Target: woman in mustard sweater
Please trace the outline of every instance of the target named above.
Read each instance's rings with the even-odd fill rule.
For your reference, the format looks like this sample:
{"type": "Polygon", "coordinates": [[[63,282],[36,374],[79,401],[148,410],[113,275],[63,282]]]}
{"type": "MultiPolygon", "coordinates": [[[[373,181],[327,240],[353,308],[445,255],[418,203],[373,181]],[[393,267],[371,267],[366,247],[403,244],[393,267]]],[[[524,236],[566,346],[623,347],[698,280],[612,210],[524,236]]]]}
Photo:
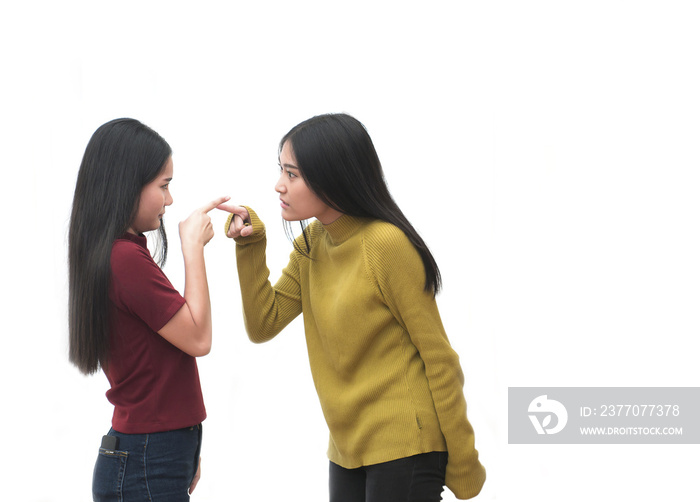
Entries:
{"type": "Polygon", "coordinates": [[[235,238],[238,270],[247,332],[252,341],[260,343],[271,339],[302,312],[312,375],[329,429],[330,502],[376,502],[439,501],[445,484],[460,500],[477,496],[484,482],[486,473],[479,461],[463,393],[463,376],[457,355],[449,344],[434,298],[440,287],[440,272],[428,248],[390,196],[372,140],[361,122],[343,113],[313,117],[297,125],[282,138],[279,152],[280,178],[275,187],[280,196],[283,220],[302,222],[302,233],[295,241],[288,265],[274,286],[268,280],[265,227],[251,207],[223,204],[218,207],[231,213],[226,225],[227,236],[235,238]],[[317,220],[305,227],[303,222],[312,218],[317,220]]]}

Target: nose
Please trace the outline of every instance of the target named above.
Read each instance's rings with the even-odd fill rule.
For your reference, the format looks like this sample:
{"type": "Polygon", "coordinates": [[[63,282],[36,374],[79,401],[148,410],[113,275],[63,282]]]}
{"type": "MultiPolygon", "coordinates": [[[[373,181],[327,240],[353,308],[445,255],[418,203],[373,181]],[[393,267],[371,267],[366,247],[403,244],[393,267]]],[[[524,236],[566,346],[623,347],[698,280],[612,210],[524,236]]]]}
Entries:
{"type": "Polygon", "coordinates": [[[164,202],[164,206],[168,206],[172,204],[173,202],[173,198],[169,190],[169,188],[166,193],[165,201],[164,202]]]}
{"type": "Polygon", "coordinates": [[[285,174],[286,173],[282,172],[275,186],[275,191],[278,193],[286,193],[287,190],[285,182],[285,174]]]}

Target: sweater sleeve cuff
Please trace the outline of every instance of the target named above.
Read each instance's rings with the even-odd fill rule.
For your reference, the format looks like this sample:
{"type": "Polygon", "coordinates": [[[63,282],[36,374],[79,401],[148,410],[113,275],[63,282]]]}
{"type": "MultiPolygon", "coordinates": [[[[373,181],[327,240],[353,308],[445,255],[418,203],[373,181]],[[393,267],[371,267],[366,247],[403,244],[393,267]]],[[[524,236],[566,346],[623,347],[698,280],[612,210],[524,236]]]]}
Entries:
{"type": "Polygon", "coordinates": [[[446,476],[446,486],[453,492],[457,499],[464,500],[472,498],[479,494],[486,480],[486,472],[484,468],[478,460],[476,456],[470,465],[465,468],[460,469],[456,466],[450,465],[450,460],[448,457],[448,462],[446,476]]]}
{"type": "MultiPolygon", "coordinates": [[[[241,236],[234,239],[238,245],[244,245],[257,242],[263,239],[266,235],[264,223],[260,219],[256,213],[250,208],[246,206],[242,206],[245,207],[249,214],[249,222],[253,229],[253,233],[250,235],[245,237],[241,236]]],[[[230,226],[233,220],[234,214],[231,212],[225,223],[224,231],[227,235],[230,226]]]]}
{"type": "Polygon", "coordinates": [[[224,232],[228,238],[228,231],[233,220],[234,214],[235,213],[230,213],[225,223],[224,230],[224,232]]]}

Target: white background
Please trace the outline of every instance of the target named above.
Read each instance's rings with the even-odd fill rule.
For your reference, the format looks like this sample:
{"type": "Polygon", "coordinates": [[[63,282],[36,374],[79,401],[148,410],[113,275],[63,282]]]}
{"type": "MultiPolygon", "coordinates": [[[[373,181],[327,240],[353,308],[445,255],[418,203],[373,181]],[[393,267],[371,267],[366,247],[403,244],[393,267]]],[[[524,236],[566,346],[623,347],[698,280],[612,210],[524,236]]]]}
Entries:
{"type": "MultiPolygon", "coordinates": [[[[176,224],[196,207],[221,194],[255,207],[268,226],[269,265],[276,280],[291,248],[284,235],[275,192],[277,141],[291,126],[315,114],[344,111],[363,121],[373,138],[395,198],[434,251],[445,280],[439,303],[449,337],[462,358],[469,412],[488,479],[479,500],[697,500],[698,446],[507,445],[507,387],[512,386],[700,386],[697,364],[700,287],[698,138],[700,134],[699,9],[694,1],[583,1],[285,2],[73,1],[3,1],[0,11],[0,144],[2,232],[2,348],[0,352],[2,500],[12,501],[90,501],[91,474],[101,435],[109,428],[112,409],[104,396],[108,383],[102,374],[85,378],[67,362],[67,227],[76,174],[89,137],[100,124],[123,115],[140,119],[163,135],[175,150],[174,203],[165,218],[172,248],[165,272],[180,291],[184,282],[176,224]]],[[[311,380],[300,321],[272,342],[258,347],[248,342],[243,326],[232,242],[219,233],[206,249],[216,337],[212,353],[198,362],[209,416],[204,425],[203,478],[192,501],[327,499],[326,429],[311,380]]],[[[212,214],[216,229],[223,226],[224,214],[212,214]]]]}

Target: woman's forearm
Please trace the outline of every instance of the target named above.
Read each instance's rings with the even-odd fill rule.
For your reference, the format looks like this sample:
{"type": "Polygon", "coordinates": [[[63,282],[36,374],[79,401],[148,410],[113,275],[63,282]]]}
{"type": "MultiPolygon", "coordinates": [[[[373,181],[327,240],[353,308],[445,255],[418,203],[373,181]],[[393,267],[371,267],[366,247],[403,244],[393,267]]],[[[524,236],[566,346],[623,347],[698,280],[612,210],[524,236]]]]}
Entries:
{"type": "Polygon", "coordinates": [[[211,305],[206,270],[203,247],[197,246],[183,246],[183,254],[185,269],[185,282],[184,297],[190,312],[194,326],[192,335],[196,341],[206,347],[211,347],[212,335],[211,305]]]}

